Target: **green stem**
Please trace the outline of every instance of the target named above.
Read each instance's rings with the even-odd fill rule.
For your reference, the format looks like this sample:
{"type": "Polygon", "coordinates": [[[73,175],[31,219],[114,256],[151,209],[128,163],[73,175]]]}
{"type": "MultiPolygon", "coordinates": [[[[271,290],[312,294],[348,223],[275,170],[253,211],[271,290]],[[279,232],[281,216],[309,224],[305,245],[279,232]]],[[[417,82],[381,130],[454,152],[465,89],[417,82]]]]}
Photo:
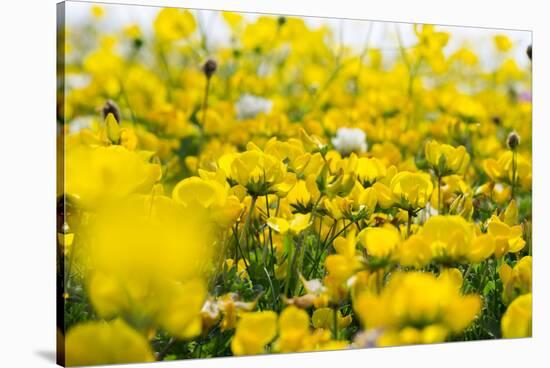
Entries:
{"type": "Polygon", "coordinates": [[[207,77],[206,82],[202,107],[202,119],[201,123],[203,128],[204,129],[206,121],[206,115],[208,107],[208,101],[210,85],[210,77],[207,77]]]}
{"type": "MultiPolygon", "coordinates": [[[[270,248],[271,254],[271,265],[273,269],[272,271],[274,271],[275,257],[272,235],[272,231],[271,227],[268,227],[269,237],[270,248]]],[[[268,195],[266,193],[265,197],[266,203],[266,208],[268,219],[270,216],[270,212],[268,195]]]]}
{"type": "MultiPolygon", "coordinates": [[[[256,201],[257,197],[252,195],[251,199],[250,208],[242,231],[241,234],[239,242],[241,245],[245,240],[246,249],[249,254],[250,252],[248,241],[248,234],[251,220],[255,206],[256,201]]],[[[250,257],[250,254],[247,255],[250,257]]]]}
{"type": "Polygon", "coordinates": [[[284,295],[288,297],[288,293],[290,285],[291,280],[294,273],[296,259],[299,252],[299,244],[294,244],[294,241],[290,248],[291,250],[291,261],[288,265],[287,273],[285,282],[284,295]]]}
{"type": "Polygon", "coordinates": [[[137,119],[136,115],[130,103],[128,96],[126,92],[123,84],[122,81],[118,81],[120,82],[120,93],[125,102],[126,105],[130,113],[130,116],[134,124],[136,123],[137,119]]]}
{"type": "Polygon", "coordinates": [[[268,271],[265,267],[263,269],[267,277],[270,287],[272,296],[273,304],[272,309],[275,310],[277,309],[278,301],[278,294],[275,293],[275,289],[268,271]]]}
{"type": "Polygon", "coordinates": [[[516,150],[513,150],[512,169],[512,181],[511,198],[512,200],[515,198],[516,186],[516,179],[517,173],[516,175],[517,167],[517,154],[516,150]]]}
{"type": "Polygon", "coordinates": [[[410,210],[408,210],[407,228],[407,238],[410,237],[411,233],[412,215],[412,211],[410,210]]]}
{"type": "Polygon", "coordinates": [[[441,200],[441,183],[442,179],[441,175],[438,175],[438,214],[440,215],[444,214],[442,213],[441,200]]]}
{"type": "Polygon", "coordinates": [[[176,341],[174,338],[171,338],[163,349],[158,353],[156,361],[162,361],[166,356],[170,349],[176,341]]]}
{"type": "Polygon", "coordinates": [[[332,333],[333,335],[333,339],[336,340],[338,339],[338,309],[339,308],[335,307],[333,309],[333,329],[332,333]]]}
{"type": "Polygon", "coordinates": [[[467,280],[472,268],[472,263],[469,263],[466,271],[464,274],[463,279],[462,292],[464,292],[466,291],[466,287],[468,283],[467,280]]]}
{"type": "Polygon", "coordinates": [[[249,270],[248,262],[247,261],[243,251],[241,248],[239,238],[237,237],[238,229],[238,225],[235,225],[234,233],[235,237],[236,244],[237,248],[236,255],[236,260],[235,265],[239,266],[238,265],[239,258],[238,253],[240,252],[248,274],[250,275],[249,270]]]}
{"type": "Polygon", "coordinates": [[[315,274],[321,258],[324,253],[327,249],[330,244],[341,234],[350,226],[355,222],[352,222],[349,223],[340,231],[329,240],[327,240],[330,235],[330,233],[335,226],[336,222],[335,222],[329,231],[325,240],[323,249],[320,251],[315,260],[314,265],[308,275],[307,278],[308,279],[313,275],[315,274]]]}

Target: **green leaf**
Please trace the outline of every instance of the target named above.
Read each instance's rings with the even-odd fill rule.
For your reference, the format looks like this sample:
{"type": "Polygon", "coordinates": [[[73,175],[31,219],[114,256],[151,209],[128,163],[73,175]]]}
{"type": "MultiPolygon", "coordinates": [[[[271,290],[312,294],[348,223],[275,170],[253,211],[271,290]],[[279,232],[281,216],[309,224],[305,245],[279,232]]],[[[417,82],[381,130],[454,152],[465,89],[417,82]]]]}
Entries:
{"type": "Polygon", "coordinates": [[[488,295],[493,291],[495,290],[495,285],[494,281],[490,280],[491,281],[488,281],[484,287],[483,292],[484,295],[488,295]]]}

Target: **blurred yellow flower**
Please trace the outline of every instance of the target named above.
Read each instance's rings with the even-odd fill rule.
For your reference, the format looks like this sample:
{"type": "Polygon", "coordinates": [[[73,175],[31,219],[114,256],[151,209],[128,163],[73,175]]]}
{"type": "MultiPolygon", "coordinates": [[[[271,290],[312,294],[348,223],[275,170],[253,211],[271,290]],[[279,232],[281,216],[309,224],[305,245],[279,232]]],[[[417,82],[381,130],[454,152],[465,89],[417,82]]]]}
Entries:
{"type": "Polygon", "coordinates": [[[306,346],[307,338],[310,332],[309,327],[309,317],[306,312],[294,306],[289,306],[283,310],[279,318],[279,338],[276,345],[279,351],[284,352],[294,352],[301,351],[305,348],[310,348],[306,346]]]}
{"type": "Polygon", "coordinates": [[[186,206],[201,208],[201,207],[208,211],[210,217],[218,224],[224,228],[226,228],[233,224],[242,211],[243,207],[238,198],[233,195],[228,195],[228,189],[217,181],[213,180],[207,180],[197,177],[192,177],[180,181],[174,188],[172,195],[173,199],[186,206]]]}
{"type": "Polygon", "coordinates": [[[235,334],[231,342],[231,349],[234,355],[248,355],[264,353],[265,345],[273,340],[277,332],[277,314],[272,311],[263,311],[261,312],[253,312],[243,314],[237,325],[235,334]]]}
{"type": "Polygon", "coordinates": [[[150,327],[160,326],[174,335],[183,338],[193,337],[201,333],[200,311],[206,297],[206,279],[213,267],[213,256],[216,252],[215,235],[206,214],[196,207],[185,207],[170,198],[159,195],[146,196],[134,195],[102,208],[87,227],[84,254],[82,262],[89,270],[87,279],[91,302],[102,317],[124,316],[150,327]]]}
{"type": "Polygon", "coordinates": [[[432,253],[432,257],[444,262],[451,260],[461,262],[479,262],[490,256],[495,250],[495,239],[490,235],[485,234],[477,236],[474,225],[465,220],[462,216],[449,215],[443,216],[434,216],[429,218],[424,225],[421,232],[422,240],[428,244],[432,253]]]}
{"type": "Polygon", "coordinates": [[[513,268],[505,263],[502,265],[498,271],[503,285],[503,290],[502,295],[504,304],[508,304],[518,296],[524,294],[531,292],[532,284],[532,256],[525,256],[516,263],[513,268]]]}
{"type": "Polygon", "coordinates": [[[521,225],[510,226],[502,221],[496,216],[492,216],[487,224],[488,232],[495,240],[495,256],[500,257],[508,252],[512,253],[516,253],[523,249],[526,243],[523,237],[523,230],[521,225]]]}
{"type": "Polygon", "coordinates": [[[497,48],[500,52],[505,52],[509,51],[512,47],[513,46],[512,42],[508,36],[499,34],[501,35],[498,35],[494,36],[494,41],[497,48]]]}
{"type": "Polygon", "coordinates": [[[355,230],[351,230],[346,237],[339,237],[335,239],[333,245],[337,254],[331,254],[326,257],[325,261],[325,265],[327,272],[324,282],[327,287],[332,298],[338,301],[347,294],[349,286],[347,282],[361,267],[361,258],[357,255],[356,246],[357,240],[355,230]]]}
{"type": "Polygon", "coordinates": [[[381,227],[369,227],[361,231],[358,236],[361,243],[367,251],[367,255],[375,258],[378,262],[387,260],[397,251],[401,244],[401,236],[398,230],[394,226],[388,225],[381,227]]]}
{"type": "Polygon", "coordinates": [[[101,18],[105,16],[105,10],[104,8],[100,6],[95,5],[91,7],[90,10],[92,14],[95,18],[101,18]]]}
{"type": "Polygon", "coordinates": [[[364,327],[368,329],[383,329],[383,334],[379,337],[378,344],[383,346],[400,344],[425,343],[441,342],[445,340],[449,334],[459,332],[466,328],[480,312],[481,303],[478,295],[461,295],[454,279],[450,277],[444,277],[436,278],[433,274],[417,272],[397,273],[392,275],[388,283],[379,294],[368,291],[361,293],[354,302],[354,309],[358,315],[364,327]]]}
{"type": "MultiPolygon", "coordinates": [[[[334,327],[333,324],[334,313],[333,309],[325,307],[326,308],[320,308],[315,310],[312,316],[312,323],[314,328],[318,328],[323,329],[330,330],[334,327]]],[[[352,321],[351,315],[343,316],[342,314],[338,309],[337,314],[337,327],[340,329],[348,327],[352,321]]]]}
{"type": "Polygon", "coordinates": [[[196,25],[195,19],[189,10],[183,10],[175,8],[163,8],[158,14],[154,22],[154,29],[157,36],[161,41],[174,41],[181,40],[187,37],[195,31],[196,25]]]}
{"type": "MultiPolygon", "coordinates": [[[[483,163],[483,167],[486,173],[494,182],[503,181],[511,184],[513,180],[513,152],[507,151],[500,155],[498,159],[490,158],[486,159],[483,163]]],[[[517,155],[516,170],[516,182],[520,184],[522,188],[529,189],[532,181],[531,164],[526,158],[519,154],[517,155]]]]}
{"type": "Polygon", "coordinates": [[[77,325],[70,329],[66,337],[66,362],[67,366],[83,366],[113,364],[121,364],[150,362],[154,362],[154,356],[146,338],[134,330],[121,320],[116,320],[112,322],[87,322],[77,325]]]}
{"type": "Polygon", "coordinates": [[[532,337],[532,294],[528,293],[519,297],[512,302],[504,314],[501,321],[502,335],[505,338],[511,338],[532,337]]]}
{"type": "Polygon", "coordinates": [[[150,155],[146,152],[133,152],[121,146],[88,146],[80,144],[76,145],[69,145],[66,149],[66,160],[65,186],[66,193],[70,194],[79,199],[83,206],[90,209],[96,208],[110,201],[117,200],[134,193],[148,193],[161,176],[161,170],[160,165],[148,162],[150,155]]]}

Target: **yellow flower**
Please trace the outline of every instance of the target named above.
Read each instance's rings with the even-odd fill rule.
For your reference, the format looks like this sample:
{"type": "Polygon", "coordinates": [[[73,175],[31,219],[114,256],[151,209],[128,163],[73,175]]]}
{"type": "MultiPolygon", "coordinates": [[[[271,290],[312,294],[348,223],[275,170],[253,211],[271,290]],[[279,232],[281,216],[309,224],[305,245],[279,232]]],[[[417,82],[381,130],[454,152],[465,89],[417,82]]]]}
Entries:
{"type": "Polygon", "coordinates": [[[417,344],[430,344],[443,342],[448,334],[447,329],[443,326],[435,324],[436,325],[430,325],[424,328],[406,327],[399,331],[387,331],[380,336],[378,342],[378,346],[384,347],[385,346],[393,346],[417,344]]]}
{"type": "Polygon", "coordinates": [[[83,70],[95,78],[100,84],[102,92],[110,96],[116,96],[120,91],[120,78],[124,69],[124,59],[115,52],[115,41],[111,38],[104,38],[101,47],[87,55],[83,61],[83,70]]]}
{"type": "Polygon", "coordinates": [[[513,46],[512,42],[507,35],[495,35],[494,37],[494,41],[497,48],[500,52],[505,52],[509,51],[512,47],[513,46]]]}
{"type": "Polygon", "coordinates": [[[464,174],[469,163],[470,157],[464,146],[453,147],[453,146],[445,144],[440,144],[433,140],[426,143],[425,150],[426,159],[438,177],[441,177],[453,174],[464,174]]]}
{"type": "Polygon", "coordinates": [[[451,333],[458,333],[467,327],[480,312],[481,302],[477,295],[461,295],[455,277],[446,277],[436,278],[433,274],[420,272],[399,272],[392,275],[388,283],[379,294],[367,290],[359,294],[354,301],[353,306],[363,325],[367,329],[383,329],[383,335],[378,339],[377,345],[392,345],[396,343],[424,343],[441,342],[451,333]],[[407,334],[412,334],[408,339],[401,336],[396,340],[395,335],[407,334]],[[416,331],[410,330],[412,326],[416,331]]]}
{"type": "Polygon", "coordinates": [[[236,325],[238,317],[243,312],[249,312],[256,307],[256,301],[247,302],[240,300],[238,295],[234,293],[228,293],[218,298],[209,297],[205,303],[201,311],[201,315],[203,320],[203,326],[206,324],[207,329],[211,327],[220,319],[220,315],[223,314],[223,318],[220,325],[222,331],[225,331],[234,329],[236,325]]]}
{"type": "Polygon", "coordinates": [[[467,48],[463,47],[453,53],[450,58],[451,60],[455,60],[463,63],[468,66],[474,66],[478,64],[478,56],[473,52],[467,48]]]}
{"type": "Polygon", "coordinates": [[[286,162],[288,169],[300,177],[317,176],[321,170],[324,163],[320,153],[316,153],[312,154],[304,151],[303,144],[299,139],[292,138],[287,141],[280,141],[275,138],[271,138],[266,144],[264,148],[264,153],[276,157],[279,161],[286,162]]]}
{"type": "Polygon", "coordinates": [[[479,262],[489,257],[495,249],[495,242],[492,236],[485,234],[477,236],[474,225],[465,220],[463,217],[454,215],[448,215],[444,216],[434,216],[429,218],[424,225],[421,232],[422,240],[428,244],[431,250],[433,258],[443,261],[447,261],[452,260],[460,262],[479,262]]]}
{"type": "Polygon", "coordinates": [[[124,35],[130,39],[139,39],[143,36],[142,31],[139,25],[137,24],[131,24],[125,27],[124,27],[123,31],[124,35]]]}
{"type": "Polygon", "coordinates": [[[274,230],[281,234],[286,234],[289,230],[293,234],[298,234],[310,226],[310,222],[311,214],[295,214],[291,220],[289,221],[283,218],[271,217],[267,220],[267,225],[274,230]]]}
{"type": "Polygon", "coordinates": [[[277,34],[277,22],[274,17],[260,16],[255,23],[248,24],[245,28],[242,37],[242,43],[245,48],[249,50],[260,49],[264,49],[273,48],[275,39],[273,35],[277,34]]]}
{"type": "Polygon", "coordinates": [[[519,216],[517,203],[515,199],[512,199],[509,203],[505,210],[501,213],[500,218],[503,222],[509,226],[513,226],[519,223],[519,216]]]}
{"type": "Polygon", "coordinates": [[[376,190],[372,188],[364,188],[359,182],[355,182],[354,186],[350,193],[345,197],[336,196],[331,199],[326,198],[323,202],[323,205],[333,219],[337,219],[345,218],[355,222],[362,219],[366,218],[373,213],[376,207],[378,196],[376,190]]]}
{"type": "Polygon", "coordinates": [[[105,10],[103,7],[95,5],[96,6],[92,6],[91,9],[90,9],[93,16],[98,19],[104,17],[105,15],[105,10]]]}
{"type": "Polygon", "coordinates": [[[87,322],[77,325],[70,329],[66,337],[66,362],[67,366],[85,366],[111,364],[120,364],[150,362],[154,362],[154,356],[146,338],[131,328],[121,320],[116,320],[113,322],[87,322]]]}
{"type": "Polygon", "coordinates": [[[175,336],[186,338],[198,335],[201,331],[200,311],[206,297],[206,278],[213,268],[213,256],[216,251],[215,239],[210,222],[204,210],[183,206],[171,199],[160,195],[144,196],[135,195],[101,208],[86,228],[82,262],[88,271],[86,277],[91,302],[100,316],[108,318],[118,315],[145,321],[148,327],[161,327],[175,336]]]}
{"type": "Polygon", "coordinates": [[[276,334],[277,330],[277,314],[272,311],[262,311],[260,312],[254,312],[243,314],[237,325],[235,334],[231,342],[231,349],[234,355],[243,355],[260,354],[264,352],[265,345],[272,341],[276,334]]]}
{"type": "Polygon", "coordinates": [[[190,11],[173,8],[163,8],[158,14],[154,22],[154,27],[157,37],[162,41],[175,41],[183,39],[193,33],[196,27],[196,23],[194,18],[190,11]]]}
{"type": "Polygon", "coordinates": [[[511,338],[532,337],[532,294],[528,293],[519,297],[512,302],[504,314],[501,321],[502,335],[505,338],[511,338]]]}
{"type": "Polygon", "coordinates": [[[333,245],[337,254],[328,255],[325,260],[325,267],[327,271],[327,275],[324,280],[324,282],[328,289],[329,293],[333,299],[337,301],[343,298],[348,292],[348,287],[347,282],[361,266],[361,258],[356,253],[356,245],[357,241],[355,233],[355,230],[351,230],[348,234],[346,238],[340,237],[334,240],[333,245]]]}
{"type": "Polygon", "coordinates": [[[209,211],[209,214],[214,221],[224,228],[231,226],[242,211],[242,205],[236,196],[227,194],[227,190],[223,185],[216,181],[194,177],[181,180],[174,188],[172,196],[176,201],[186,206],[201,207],[209,211]]]}
{"type": "Polygon", "coordinates": [[[292,189],[288,193],[286,197],[287,201],[297,212],[304,213],[311,212],[313,206],[317,201],[321,195],[316,183],[316,176],[310,175],[304,180],[298,180],[292,189]]]}
{"type": "Polygon", "coordinates": [[[429,243],[425,241],[423,237],[418,234],[414,234],[405,240],[402,245],[399,249],[398,255],[399,263],[403,266],[407,266],[420,268],[428,264],[432,259],[432,251],[429,243]]]}
{"type": "Polygon", "coordinates": [[[291,190],[295,183],[295,177],[292,173],[288,173],[284,164],[274,156],[266,154],[252,145],[250,150],[227,158],[222,157],[221,167],[225,170],[229,169],[225,174],[247,189],[250,194],[260,196],[272,193],[276,193],[280,196],[284,196],[291,190]]]}
{"type": "MultiPolygon", "coordinates": [[[[315,310],[312,316],[312,323],[314,328],[318,328],[322,329],[331,330],[333,327],[333,315],[334,311],[330,308],[324,307],[315,310]]],[[[348,327],[352,321],[351,315],[343,316],[341,312],[338,309],[337,314],[337,327],[340,329],[348,327]]]]}
{"type": "Polygon", "coordinates": [[[279,318],[279,338],[276,345],[278,350],[282,352],[292,352],[301,351],[304,349],[307,337],[310,333],[309,326],[309,317],[306,312],[294,306],[289,306],[283,310],[279,318]]]}
{"type": "Polygon", "coordinates": [[[512,253],[516,253],[523,249],[526,243],[522,236],[523,234],[523,230],[521,225],[511,226],[501,221],[498,217],[493,215],[489,221],[488,226],[488,232],[495,240],[495,254],[498,258],[509,252],[512,253]]]}
{"type": "Polygon", "coordinates": [[[231,269],[232,267],[236,267],[237,274],[243,278],[248,279],[249,279],[249,276],[246,269],[246,265],[243,259],[239,259],[239,260],[236,265],[234,259],[230,258],[229,258],[225,260],[225,265],[227,269],[231,269]]]}
{"type": "Polygon", "coordinates": [[[303,144],[305,149],[309,152],[316,152],[323,151],[326,146],[326,145],[322,143],[320,139],[318,137],[313,135],[309,135],[303,128],[299,128],[299,137],[303,144]]]}
{"type": "Polygon", "coordinates": [[[502,295],[504,303],[507,304],[518,296],[524,294],[531,292],[532,284],[532,256],[525,256],[517,262],[513,268],[505,263],[499,268],[499,274],[503,284],[503,290],[502,295]]]}
{"type": "Polygon", "coordinates": [[[433,185],[429,175],[425,173],[414,173],[404,171],[397,174],[392,178],[389,188],[394,202],[402,209],[410,211],[414,211],[425,207],[430,198],[433,189],[433,185]]]}
{"type": "Polygon", "coordinates": [[[401,244],[401,236],[398,230],[393,225],[386,225],[382,227],[367,227],[360,232],[358,236],[360,241],[367,251],[367,255],[375,258],[374,262],[384,262],[390,259],[392,255],[396,252],[401,244]]]}
{"type": "Polygon", "coordinates": [[[368,158],[360,157],[357,162],[357,176],[360,181],[366,186],[372,185],[373,183],[387,175],[387,171],[386,167],[382,161],[376,158],[368,158]]]}
{"type": "MultiPolygon", "coordinates": [[[[317,315],[314,311],[313,324],[318,329],[312,332],[310,328],[310,323],[308,313],[292,305],[283,310],[279,318],[279,337],[275,345],[275,349],[280,352],[295,352],[330,349],[330,348],[339,349],[345,348],[345,342],[331,340],[329,331],[325,329],[326,325],[325,317],[327,317],[326,312],[330,312],[332,317],[332,310],[328,308],[322,308],[317,310],[317,315]]],[[[339,326],[343,327],[347,326],[351,320],[349,316],[343,319],[340,313],[339,326]]]]}
{"type": "Polygon", "coordinates": [[[222,14],[223,18],[227,23],[234,31],[238,29],[243,23],[243,17],[240,13],[224,11],[222,14]]]}
{"type": "Polygon", "coordinates": [[[93,209],[107,202],[123,198],[133,193],[148,193],[161,176],[161,170],[160,165],[148,162],[148,153],[131,151],[121,146],[87,146],[79,144],[67,147],[66,155],[65,192],[79,199],[81,204],[88,209],[93,209]]]}
{"type": "MultiPolygon", "coordinates": [[[[496,161],[494,158],[489,158],[483,161],[483,167],[485,172],[493,182],[503,181],[511,184],[513,180],[513,152],[508,150],[500,155],[496,161]]],[[[530,189],[532,180],[532,174],[531,161],[518,153],[516,161],[516,175],[515,180],[522,188],[526,190],[530,189]]]]}

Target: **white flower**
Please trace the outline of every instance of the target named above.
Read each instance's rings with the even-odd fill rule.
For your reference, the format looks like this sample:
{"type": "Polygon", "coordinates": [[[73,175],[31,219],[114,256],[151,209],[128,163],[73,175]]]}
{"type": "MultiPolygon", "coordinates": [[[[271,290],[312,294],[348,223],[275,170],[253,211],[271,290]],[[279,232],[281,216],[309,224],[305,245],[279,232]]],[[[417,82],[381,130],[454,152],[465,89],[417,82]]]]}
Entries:
{"type": "Polygon", "coordinates": [[[332,139],[332,143],[337,151],[338,151],[342,154],[348,154],[352,152],[362,153],[367,151],[367,147],[366,136],[365,132],[358,128],[338,128],[336,136],[332,139]]]}
{"type": "Polygon", "coordinates": [[[249,94],[243,94],[240,98],[236,104],[236,108],[237,114],[238,119],[250,119],[255,117],[261,113],[269,113],[272,107],[272,101],[267,99],[249,94]]]}

